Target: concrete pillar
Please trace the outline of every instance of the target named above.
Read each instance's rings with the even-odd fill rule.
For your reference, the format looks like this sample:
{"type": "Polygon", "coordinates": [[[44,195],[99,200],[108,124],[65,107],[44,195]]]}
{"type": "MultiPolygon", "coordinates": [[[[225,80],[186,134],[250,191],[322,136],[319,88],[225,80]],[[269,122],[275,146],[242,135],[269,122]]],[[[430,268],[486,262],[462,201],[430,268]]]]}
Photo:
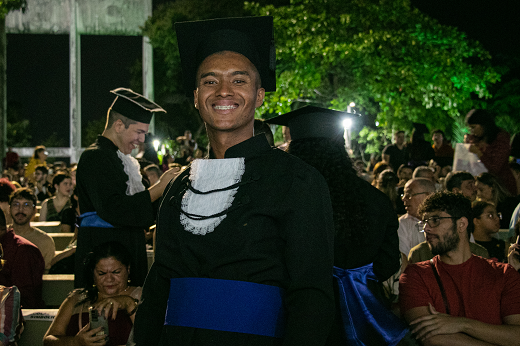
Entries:
{"type": "Polygon", "coordinates": [[[71,162],[78,162],[81,148],[81,49],[80,45],[81,43],[77,20],[78,18],[78,6],[75,0],[70,0],[70,18],[69,51],[70,57],[69,61],[70,75],[69,81],[70,103],[70,158],[71,162]]]}
{"type": "MultiPolygon", "coordinates": [[[[143,36],[142,66],[143,76],[142,74],[143,86],[143,95],[149,99],[154,101],[154,86],[153,63],[153,49],[151,45],[148,37],[143,36]]],[[[144,2],[146,17],[152,16],[152,0],[145,0],[144,2]]],[[[155,132],[155,115],[151,121],[149,129],[149,133],[154,134],[155,132]]]]}

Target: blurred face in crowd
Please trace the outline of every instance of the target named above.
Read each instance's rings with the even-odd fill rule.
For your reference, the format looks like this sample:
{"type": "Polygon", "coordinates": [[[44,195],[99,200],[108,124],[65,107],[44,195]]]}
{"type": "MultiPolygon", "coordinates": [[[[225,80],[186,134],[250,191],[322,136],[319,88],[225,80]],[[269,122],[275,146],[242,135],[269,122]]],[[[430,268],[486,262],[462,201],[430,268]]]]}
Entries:
{"type": "Polygon", "coordinates": [[[466,180],[461,183],[460,191],[464,196],[472,201],[476,200],[477,194],[477,189],[475,183],[476,182],[472,179],[473,180],[466,180]]]}
{"type": "Polygon", "coordinates": [[[477,180],[476,183],[477,195],[476,195],[478,200],[486,201],[491,202],[493,201],[493,188],[477,180]]]}
{"type": "Polygon", "coordinates": [[[406,184],[404,189],[404,193],[402,199],[408,214],[417,218],[418,218],[417,211],[419,206],[430,193],[423,190],[421,186],[415,181],[411,181],[406,184]]]}
{"type": "Polygon", "coordinates": [[[434,133],[432,137],[432,141],[433,141],[436,147],[440,147],[442,145],[443,141],[443,135],[440,133],[434,133]]]}
{"type": "Polygon", "coordinates": [[[407,181],[411,179],[412,178],[412,174],[413,172],[411,168],[407,167],[403,167],[403,168],[399,170],[399,177],[398,175],[399,180],[403,180],[407,181]]]}
{"type": "Polygon", "coordinates": [[[66,178],[59,184],[55,184],[56,192],[58,194],[69,197],[71,196],[73,189],[72,179],[70,178],[66,178]]]}
{"type": "Polygon", "coordinates": [[[496,233],[500,230],[500,220],[501,215],[497,213],[496,207],[492,206],[487,206],[479,217],[474,219],[475,229],[479,229],[489,234],[496,233]]]}
{"type": "Polygon", "coordinates": [[[46,178],[47,178],[47,174],[45,174],[41,171],[40,170],[36,170],[34,173],[35,181],[38,182],[45,182],[46,178]]]}
{"type": "Polygon", "coordinates": [[[399,132],[394,135],[394,140],[396,145],[400,146],[404,144],[405,138],[405,136],[403,132],[399,132]]]}
{"type": "Polygon", "coordinates": [[[16,198],[11,201],[10,206],[10,213],[14,223],[21,226],[25,225],[30,222],[30,221],[36,212],[36,207],[33,203],[33,201],[23,198],[16,198]]]}

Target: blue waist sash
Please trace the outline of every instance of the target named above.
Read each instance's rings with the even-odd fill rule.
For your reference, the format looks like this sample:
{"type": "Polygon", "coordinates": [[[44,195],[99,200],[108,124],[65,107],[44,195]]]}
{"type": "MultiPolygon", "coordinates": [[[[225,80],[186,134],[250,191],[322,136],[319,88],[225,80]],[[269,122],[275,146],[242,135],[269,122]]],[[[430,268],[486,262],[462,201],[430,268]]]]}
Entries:
{"type": "Polygon", "coordinates": [[[284,290],[279,287],[248,282],[205,278],[176,278],[170,280],[170,291],[164,325],[190,327],[267,336],[280,338],[284,336],[285,319],[283,305],[284,290]]]}
{"type": "Polygon", "coordinates": [[[404,324],[385,306],[374,296],[367,286],[368,280],[378,281],[373,271],[373,263],[362,267],[351,269],[342,269],[335,266],[333,272],[338,284],[339,292],[339,298],[342,318],[348,344],[357,346],[370,345],[395,345],[404,337],[408,330],[404,324]]]}
{"type": "Polygon", "coordinates": [[[114,228],[114,226],[100,218],[97,214],[97,212],[93,211],[95,212],[87,212],[82,214],[78,217],[79,219],[79,227],[88,227],[109,228],[114,228]]]}

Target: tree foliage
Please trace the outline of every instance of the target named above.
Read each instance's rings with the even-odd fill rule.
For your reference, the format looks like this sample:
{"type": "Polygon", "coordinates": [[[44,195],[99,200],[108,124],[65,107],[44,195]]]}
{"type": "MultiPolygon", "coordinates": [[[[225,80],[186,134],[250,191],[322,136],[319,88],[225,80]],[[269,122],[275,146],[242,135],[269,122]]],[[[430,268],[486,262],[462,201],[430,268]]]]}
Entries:
{"type": "Polygon", "coordinates": [[[350,102],[354,102],[365,113],[377,115],[377,121],[385,128],[411,128],[411,122],[421,122],[433,128],[451,129],[455,120],[464,112],[475,105],[475,100],[484,100],[490,97],[489,86],[499,80],[499,75],[491,66],[489,53],[479,44],[468,39],[465,34],[452,27],[442,26],[435,20],[412,8],[408,0],[326,0],[319,2],[308,0],[292,0],[290,6],[274,7],[248,3],[246,7],[258,15],[272,15],[274,19],[277,54],[277,91],[265,100],[262,113],[282,113],[288,111],[293,100],[305,100],[319,105],[345,110],[350,102]]]}
{"type": "Polygon", "coordinates": [[[3,0],[1,1],[0,2],[0,17],[5,18],[5,17],[9,12],[13,10],[17,10],[22,9],[20,10],[25,11],[27,5],[26,0],[3,0]]]}

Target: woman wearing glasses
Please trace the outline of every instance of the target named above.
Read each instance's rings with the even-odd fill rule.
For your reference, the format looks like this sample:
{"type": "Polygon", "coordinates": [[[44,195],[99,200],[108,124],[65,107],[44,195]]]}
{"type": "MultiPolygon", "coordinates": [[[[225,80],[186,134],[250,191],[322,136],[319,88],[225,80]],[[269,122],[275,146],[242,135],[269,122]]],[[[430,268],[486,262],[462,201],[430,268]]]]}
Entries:
{"type": "Polygon", "coordinates": [[[476,201],[472,207],[472,211],[474,227],[474,231],[473,233],[476,243],[484,247],[488,250],[491,259],[495,259],[500,262],[506,262],[507,260],[509,244],[507,244],[502,240],[494,238],[493,235],[499,231],[500,227],[500,221],[502,217],[501,213],[498,213],[494,204],[483,201],[476,201]]]}

